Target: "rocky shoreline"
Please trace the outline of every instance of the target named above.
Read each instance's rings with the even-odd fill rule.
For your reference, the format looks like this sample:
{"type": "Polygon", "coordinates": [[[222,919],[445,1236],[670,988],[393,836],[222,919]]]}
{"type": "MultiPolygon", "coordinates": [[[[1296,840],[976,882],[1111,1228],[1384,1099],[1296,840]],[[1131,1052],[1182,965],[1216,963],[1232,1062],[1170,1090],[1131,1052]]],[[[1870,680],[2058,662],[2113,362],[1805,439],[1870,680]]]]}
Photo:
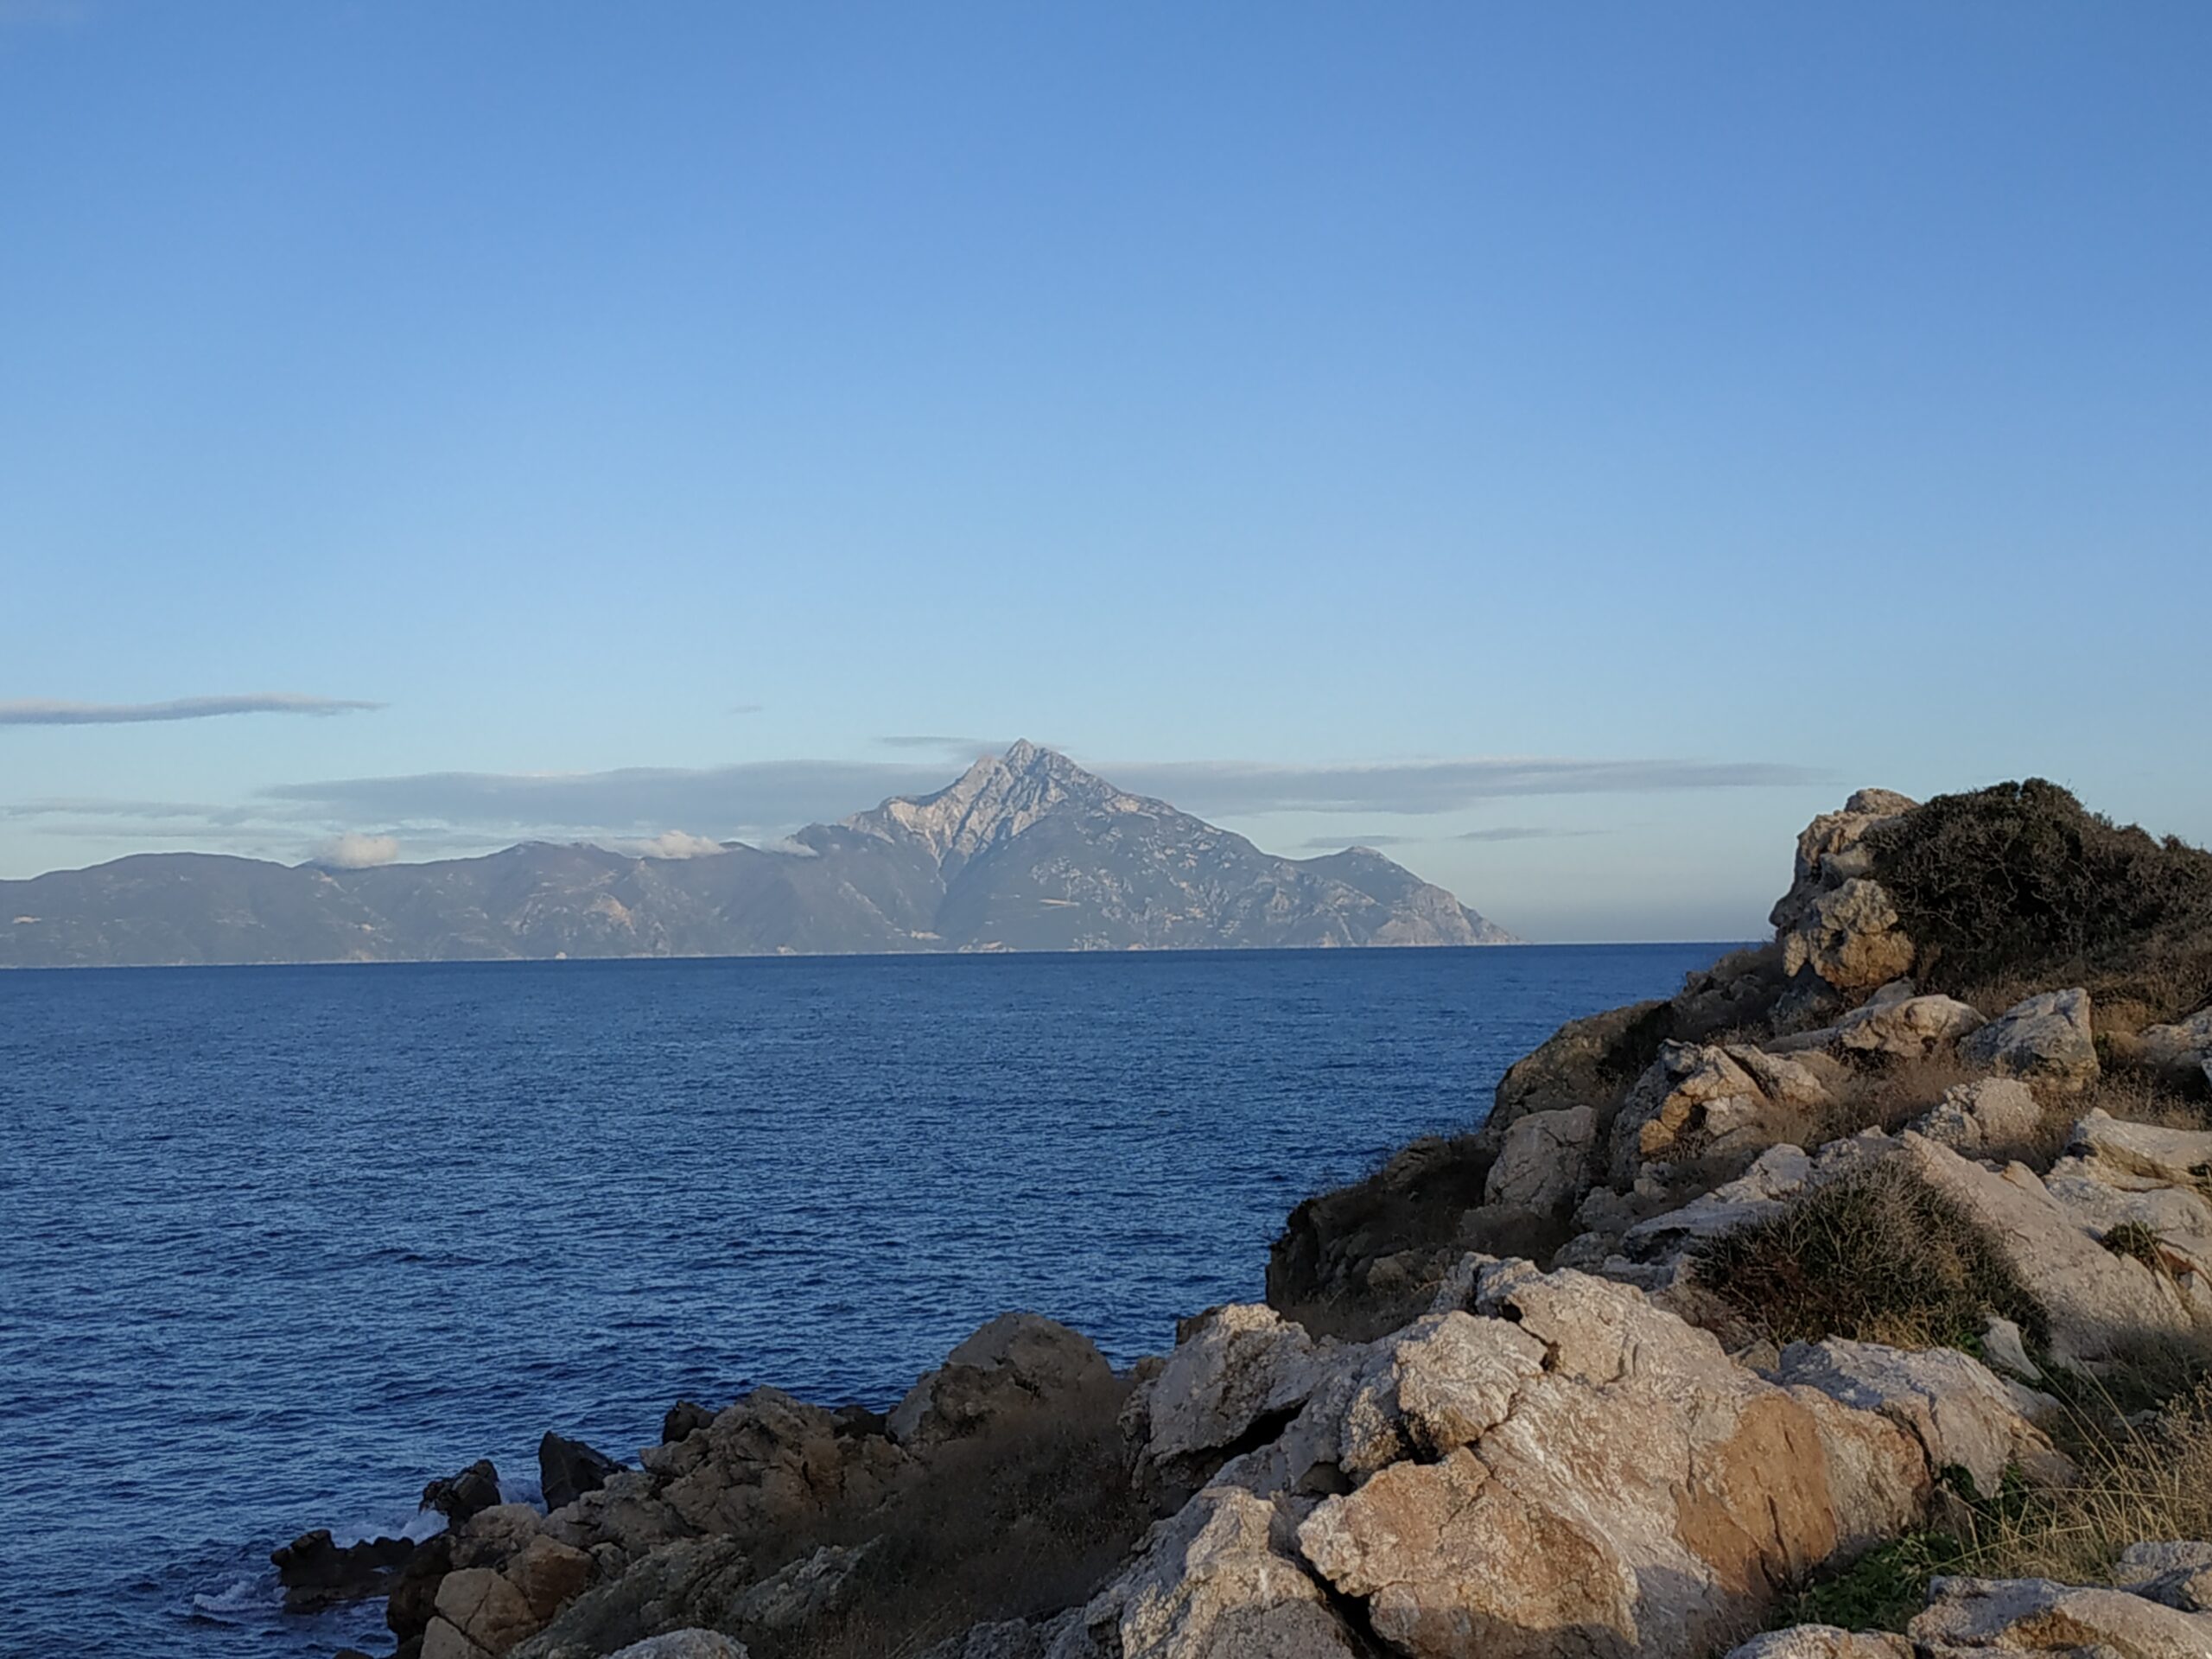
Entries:
{"type": "Polygon", "coordinates": [[[546,1509],[503,1503],[488,1463],[428,1489],[448,1528],[420,1546],[307,1535],[275,1554],[292,1605],[382,1595],[401,1659],[926,1656],[926,1659],[1962,1659],[1965,1655],[2212,1656],[2212,855],[2098,820],[2053,786],[2031,782],[1929,802],[1866,790],[1804,831],[1771,943],[1693,976],[1678,996],[1574,1021],[1508,1071],[1478,1132],[1413,1144],[1367,1180],[1300,1205],[1270,1256],[1266,1304],[1211,1308],[1182,1323],[1173,1350],[1117,1376],[1083,1336],[1031,1313],[994,1319],[885,1414],[818,1408],[764,1388],[718,1411],[682,1402],[634,1469],[551,1433],[539,1449],[546,1509]]]}

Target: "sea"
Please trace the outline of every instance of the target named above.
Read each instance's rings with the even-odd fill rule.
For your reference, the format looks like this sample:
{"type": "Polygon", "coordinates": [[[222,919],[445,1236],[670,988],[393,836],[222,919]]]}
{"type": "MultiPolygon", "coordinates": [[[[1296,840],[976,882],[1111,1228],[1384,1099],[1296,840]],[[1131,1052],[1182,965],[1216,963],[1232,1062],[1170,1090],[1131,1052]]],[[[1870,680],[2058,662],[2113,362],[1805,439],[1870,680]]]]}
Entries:
{"type": "Polygon", "coordinates": [[[763,1383],[821,1402],[887,1406],[972,1328],[1004,1309],[1036,1309],[1084,1332],[1117,1366],[1170,1347],[1178,1316],[1261,1294],[1268,1244],[1299,1198],[1362,1174],[1409,1137],[1478,1125],[1503,1069],[1567,1019],[1674,989],[1725,944],[1433,950],[278,967],[0,972],[0,1655],[265,1659],[391,1648],[376,1603],[309,1618],[284,1614],[268,1551],[316,1526],[348,1539],[426,1528],[416,1505],[424,1482],[490,1455],[511,1497],[535,1497],[535,1445],[549,1427],[632,1460],[679,1397],[719,1406],[763,1383]]]}

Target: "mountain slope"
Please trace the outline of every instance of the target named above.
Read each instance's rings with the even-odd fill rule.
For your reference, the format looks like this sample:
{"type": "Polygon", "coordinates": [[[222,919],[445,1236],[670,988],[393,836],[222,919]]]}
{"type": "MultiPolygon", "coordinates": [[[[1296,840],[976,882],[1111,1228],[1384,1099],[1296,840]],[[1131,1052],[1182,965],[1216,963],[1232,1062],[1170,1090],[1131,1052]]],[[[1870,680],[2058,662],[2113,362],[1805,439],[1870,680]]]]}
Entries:
{"type": "Polygon", "coordinates": [[[484,857],[345,871],[200,855],[148,855],[0,885],[0,966],[880,952],[1503,944],[1511,936],[1380,854],[1361,848],[1304,861],[1280,858],[1163,802],[1126,793],[1052,751],[1027,743],[977,762],[942,791],[893,799],[832,825],[810,825],[781,851],[730,843],[721,854],[673,861],[635,857],[595,847],[528,843],[484,857]]]}

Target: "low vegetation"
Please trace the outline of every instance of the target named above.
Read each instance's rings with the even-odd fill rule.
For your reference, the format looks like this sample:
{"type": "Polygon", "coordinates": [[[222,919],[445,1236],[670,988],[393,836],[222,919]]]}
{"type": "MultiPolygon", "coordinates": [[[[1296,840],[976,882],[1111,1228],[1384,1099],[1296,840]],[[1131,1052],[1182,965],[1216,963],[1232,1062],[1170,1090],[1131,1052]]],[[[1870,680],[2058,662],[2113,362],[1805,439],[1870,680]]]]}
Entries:
{"type": "Polygon", "coordinates": [[[1116,1422],[1128,1385],[1117,1382],[1056,1397],[1051,1407],[1011,1418],[976,1438],[938,1447],[925,1473],[880,1510],[850,1518],[807,1542],[874,1543],[850,1584],[846,1610],[794,1631],[749,1633],[755,1659],[900,1659],[979,1623],[1048,1615],[1086,1599],[1157,1516],[1132,1484],[1132,1453],[1116,1422]]]}
{"type": "Polygon", "coordinates": [[[1936,799],[1866,836],[1877,877],[1897,906],[1904,929],[1922,947],[1916,974],[1924,986],[1986,1005],[2055,985],[2083,985],[2120,1019],[2132,1010],[2140,1021],[2172,1020],[2212,1001],[2212,853],[2090,813],[2067,791],[2045,780],[2033,779],[1936,799]]]}
{"type": "Polygon", "coordinates": [[[1907,1347],[1951,1345],[1974,1351],[1991,1313],[2011,1319],[2035,1340],[2047,1327],[2043,1313],[1980,1224],[1908,1168],[1886,1160],[1831,1182],[1773,1217],[1720,1236],[1700,1248],[1694,1268],[1701,1282],[1778,1342],[1844,1338],[1907,1347]]]}

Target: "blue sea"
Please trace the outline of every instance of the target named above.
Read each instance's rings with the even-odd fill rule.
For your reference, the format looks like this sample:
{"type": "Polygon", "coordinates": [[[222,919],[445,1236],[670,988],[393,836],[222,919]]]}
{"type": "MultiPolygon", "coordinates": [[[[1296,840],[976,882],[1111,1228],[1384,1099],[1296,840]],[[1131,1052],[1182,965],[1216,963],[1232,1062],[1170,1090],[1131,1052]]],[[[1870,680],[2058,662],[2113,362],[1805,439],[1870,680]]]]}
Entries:
{"type": "Polygon", "coordinates": [[[0,1655],[254,1659],[390,1647],[377,1604],[309,1620],[282,1614],[266,1552],[312,1526],[360,1536],[407,1526],[424,1480],[490,1454],[517,1493],[534,1491],[536,1441],[550,1427],[631,1459],[678,1396],[719,1405],[763,1382],[823,1402],[887,1403],[979,1322],[1011,1306],[1039,1309],[1090,1334],[1118,1365],[1170,1345],[1177,1316],[1261,1293],[1268,1244],[1298,1198],[1361,1173],[1410,1136],[1478,1123],[1502,1070],[1566,1019],[1674,988],[1722,945],[50,971],[0,973],[0,1655]]]}

